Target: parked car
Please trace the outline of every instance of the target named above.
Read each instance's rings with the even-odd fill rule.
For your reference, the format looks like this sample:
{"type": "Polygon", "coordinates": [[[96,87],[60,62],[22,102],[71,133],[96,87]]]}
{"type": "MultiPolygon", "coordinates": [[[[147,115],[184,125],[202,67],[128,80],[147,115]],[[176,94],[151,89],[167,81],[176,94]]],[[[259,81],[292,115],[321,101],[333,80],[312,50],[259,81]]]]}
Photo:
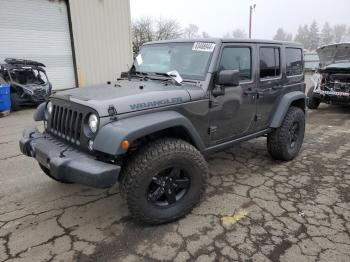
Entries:
{"type": "Polygon", "coordinates": [[[321,103],[333,104],[350,105],[350,43],[342,43],[340,44],[335,44],[324,46],[318,49],[317,52],[320,59],[320,65],[313,77],[314,86],[311,87],[308,92],[308,102],[307,104],[310,109],[317,109],[321,103]]]}
{"type": "Polygon", "coordinates": [[[145,44],[137,57],[127,77],[105,85],[68,90],[52,95],[48,102],[40,105],[35,114],[35,120],[44,122],[45,130],[43,134],[34,128],[26,129],[20,142],[21,151],[26,155],[35,158],[46,175],[62,183],[78,183],[96,187],[109,187],[119,181],[121,189],[126,197],[129,210],[133,217],[143,222],[157,224],[168,222],[186,215],[200,200],[206,189],[208,169],[204,156],[233,146],[240,142],[267,135],[267,149],[274,159],[289,161],[297,156],[303,143],[305,128],[305,108],[306,104],[303,61],[303,47],[295,43],[271,41],[220,39],[163,41],[145,44]]]}
{"type": "Polygon", "coordinates": [[[49,81],[45,70],[44,69],[45,65],[39,62],[28,60],[19,59],[7,58],[4,64],[0,64],[0,77],[4,79],[10,86],[11,98],[11,106],[12,110],[18,110],[21,106],[26,105],[38,105],[44,102],[51,94],[52,87],[49,81]]]}

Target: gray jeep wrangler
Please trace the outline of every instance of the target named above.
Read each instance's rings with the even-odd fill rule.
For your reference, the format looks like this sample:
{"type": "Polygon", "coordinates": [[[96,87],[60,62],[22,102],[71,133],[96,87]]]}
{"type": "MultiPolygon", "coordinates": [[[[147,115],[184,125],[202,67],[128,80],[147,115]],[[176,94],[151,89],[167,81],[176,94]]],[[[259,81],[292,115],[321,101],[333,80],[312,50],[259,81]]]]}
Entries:
{"type": "Polygon", "coordinates": [[[46,175],[61,183],[77,183],[95,187],[111,187],[118,181],[125,196],[129,210],[133,217],[143,222],[157,224],[173,221],[189,213],[200,200],[206,189],[208,169],[204,156],[233,146],[238,143],[262,136],[267,136],[267,149],[274,159],[289,161],[297,156],[303,142],[305,127],[305,109],[306,105],[302,46],[295,43],[268,41],[220,39],[151,42],[145,44],[129,72],[116,81],[99,86],[80,88],[59,92],[51,96],[48,102],[40,105],[34,115],[35,120],[44,122],[45,131],[41,133],[35,128],[25,130],[19,146],[25,155],[35,158],[46,175]]]}

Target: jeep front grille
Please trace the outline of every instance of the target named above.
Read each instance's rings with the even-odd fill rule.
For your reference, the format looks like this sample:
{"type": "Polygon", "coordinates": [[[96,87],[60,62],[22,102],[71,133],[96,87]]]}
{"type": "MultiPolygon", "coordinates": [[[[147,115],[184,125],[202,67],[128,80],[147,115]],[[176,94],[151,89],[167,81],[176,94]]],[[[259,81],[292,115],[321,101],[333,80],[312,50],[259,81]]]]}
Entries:
{"type": "Polygon", "coordinates": [[[50,132],[57,136],[61,137],[66,140],[70,142],[75,144],[80,145],[80,141],[82,133],[83,113],[75,110],[54,104],[53,107],[50,124],[50,132]]]}

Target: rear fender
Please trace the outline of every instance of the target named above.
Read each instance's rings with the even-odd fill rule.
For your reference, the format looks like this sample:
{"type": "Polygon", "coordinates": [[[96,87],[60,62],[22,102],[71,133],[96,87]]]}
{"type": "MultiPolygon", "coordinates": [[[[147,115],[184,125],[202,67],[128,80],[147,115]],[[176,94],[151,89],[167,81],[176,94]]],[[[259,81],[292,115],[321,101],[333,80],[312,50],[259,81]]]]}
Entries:
{"type": "Polygon", "coordinates": [[[303,92],[299,91],[295,91],[285,94],[281,100],[273,117],[270,126],[272,128],[277,128],[281,126],[282,122],[283,121],[288,110],[293,103],[299,107],[304,107],[302,108],[305,112],[306,99],[306,95],[303,92]]]}

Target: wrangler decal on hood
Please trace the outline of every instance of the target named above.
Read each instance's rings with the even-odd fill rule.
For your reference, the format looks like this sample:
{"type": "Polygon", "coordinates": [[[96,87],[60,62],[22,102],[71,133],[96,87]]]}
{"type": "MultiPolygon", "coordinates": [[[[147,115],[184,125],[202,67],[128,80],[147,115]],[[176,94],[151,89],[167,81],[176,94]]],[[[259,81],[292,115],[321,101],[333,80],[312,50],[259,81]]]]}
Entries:
{"type": "Polygon", "coordinates": [[[162,106],[181,103],[183,102],[183,99],[180,97],[175,97],[177,98],[165,99],[164,99],[156,101],[147,102],[143,103],[133,104],[129,105],[132,110],[137,110],[149,108],[162,106]]]}

